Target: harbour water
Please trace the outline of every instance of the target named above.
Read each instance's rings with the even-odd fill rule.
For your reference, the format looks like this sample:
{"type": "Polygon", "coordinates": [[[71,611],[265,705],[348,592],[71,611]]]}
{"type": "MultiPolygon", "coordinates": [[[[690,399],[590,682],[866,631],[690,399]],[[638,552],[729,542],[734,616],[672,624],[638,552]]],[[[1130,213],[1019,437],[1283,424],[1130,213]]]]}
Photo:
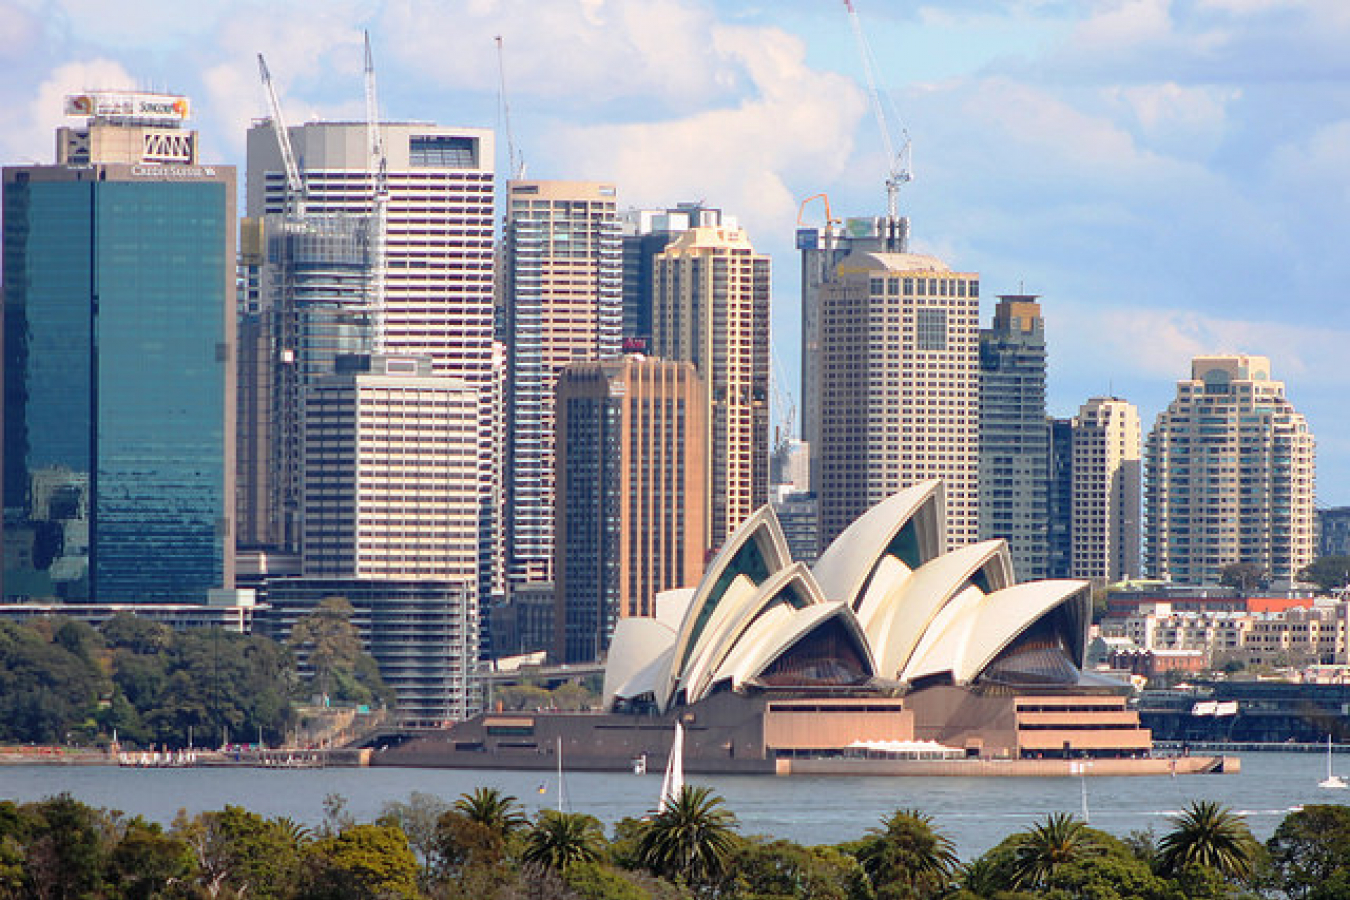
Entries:
{"type": "MultiPolygon", "coordinates": [[[[1061,810],[1082,816],[1085,792],[1090,824],[1118,835],[1151,828],[1160,835],[1170,827],[1168,819],[1194,800],[1214,800],[1241,812],[1258,838],[1265,840],[1290,810],[1304,804],[1350,802],[1345,792],[1318,789],[1327,767],[1324,756],[1310,753],[1244,753],[1240,774],[1177,777],[999,778],[688,776],[689,783],[711,786],[738,817],[741,833],[774,836],[809,844],[832,843],[859,838],[884,816],[899,808],[916,808],[930,814],[938,827],[955,841],[961,859],[972,859],[1008,835],[1061,810]]],[[[180,809],[192,813],[237,805],[267,816],[286,816],[312,826],[322,821],[325,796],[336,793],[346,799],[346,809],[359,820],[373,820],[389,801],[407,801],[414,791],[451,801],[478,786],[493,786],[517,797],[530,813],[560,803],[556,773],[382,768],[286,769],[222,768],[134,769],[106,766],[0,765],[0,798],[27,802],[66,792],[87,804],[141,815],[168,825],[180,809]]],[[[568,810],[593,814],[608,826],[625,816],[641,816],[656,803],[661,777],[659,766],[646,775],[564,772],[562,802],[568,810]]],[[[1337,756],[1337,770],[1350,769],[1350,758],[1337,756]]]]}

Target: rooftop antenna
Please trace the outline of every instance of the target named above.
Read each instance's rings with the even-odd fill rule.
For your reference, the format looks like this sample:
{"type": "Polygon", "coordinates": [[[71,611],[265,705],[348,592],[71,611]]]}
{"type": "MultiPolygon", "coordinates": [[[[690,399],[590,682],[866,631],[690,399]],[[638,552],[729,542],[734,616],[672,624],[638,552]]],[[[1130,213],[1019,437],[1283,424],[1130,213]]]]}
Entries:
{"type": "MultiPolygon", "coordinates": [[[[908,235],[908,222],[899,216],[899,192],[901,185],[913,180],[911,142],[907,131],[901,127],[899,146],[897,150],[882,93],[878,87],[876,73],[877,65],[853,1],[844,0],[863,66],[869,101],[880,132],[889,168],[885,182],[887,198],[887,237],[898,244],[897,249],[901,252],[907,251],[908,235]]],[[[898,118],[892,105],[892,118],[898,118]]]]}
{"type": "Polygon", "coordinates": [[[526,169],[523,155],[516,146],[511,126],[510,111],[505,79],[503,39],[501,35],[496,35],[495,40],[497,50],[499,74],[499,105],[508,147],[508,177],[513,180],[524,179],[526,169]]]}

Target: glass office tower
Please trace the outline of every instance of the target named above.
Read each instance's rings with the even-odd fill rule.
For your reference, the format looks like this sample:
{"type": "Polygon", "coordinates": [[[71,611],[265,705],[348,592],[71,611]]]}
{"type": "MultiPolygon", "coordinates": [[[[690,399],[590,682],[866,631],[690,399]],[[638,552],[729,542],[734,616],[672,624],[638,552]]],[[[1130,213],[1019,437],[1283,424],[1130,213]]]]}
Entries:
{"type": "Polygon", "coordinates": [[[4,598],[88,600],[103,602],[203,600],[208,589],[233,585],[233,364],[234,169],[227,167],[117,163],[104,165],[15,167],[4,169],[4,598]]]}

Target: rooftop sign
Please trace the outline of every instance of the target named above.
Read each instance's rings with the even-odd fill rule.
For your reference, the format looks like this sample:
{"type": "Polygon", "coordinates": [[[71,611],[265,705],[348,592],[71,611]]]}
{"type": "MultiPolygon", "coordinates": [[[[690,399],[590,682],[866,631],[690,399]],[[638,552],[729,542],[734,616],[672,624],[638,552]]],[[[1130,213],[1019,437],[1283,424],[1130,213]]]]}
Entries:
{"type": "Polygon", "coordinates": [[[104,92],[100,91],[67,96],[65,100],[65,115],[122,119],[177,125],[190,117],[190,104],[188,98],[175,95],[129,92],[104,92]]]}

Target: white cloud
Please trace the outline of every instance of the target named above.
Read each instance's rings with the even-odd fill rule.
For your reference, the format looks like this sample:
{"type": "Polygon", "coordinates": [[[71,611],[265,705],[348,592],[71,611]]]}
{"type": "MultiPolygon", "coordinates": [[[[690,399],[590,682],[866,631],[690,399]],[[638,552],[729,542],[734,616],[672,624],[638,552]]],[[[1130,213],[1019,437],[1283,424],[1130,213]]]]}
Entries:
{"type": "Polygon", "coordinates": [[[1239,88],[1208,86],[1185,86],[1172,81],[1162,83],[1112,87],[1106,90],[1108,98],[1122,104],[1138,124],[1139,130],[1150,146],[1188,158],[1201,158],[1210,154],[1226,136],[1229,107],[1243,96],[1239,88]]]}
{"type": "Polygon", "coordinates": [[[3,108],[0,112],[0,143],[6,161],[29,163],[54,163],[54,135],[56,128],[71,123],[63,115],[65,95],[95,89],[124,90],[137,88],[137,81],[119,62],[99,57],[91,60],[71,62],[58,66],[36,89],[28,103],[3,108]]]}
{"type": "Polygon", "coordinates": [[[557,171],[615,180],[625,201],[645,205],[701,198],[735,213],[762,244],[770,233],[788,234],[800,198],[829,186],[849,161],[853,135],[865,111],[865,101],[852,80],[808,68],[801,40],[778,31],[719,26],[712,32],[712,43],[725,65],[732,63],[744,68],[752,86],[751,95],[733,106],[709,109],[679,118],[624,124],[559,127],[553,141],[557,171]]]}

